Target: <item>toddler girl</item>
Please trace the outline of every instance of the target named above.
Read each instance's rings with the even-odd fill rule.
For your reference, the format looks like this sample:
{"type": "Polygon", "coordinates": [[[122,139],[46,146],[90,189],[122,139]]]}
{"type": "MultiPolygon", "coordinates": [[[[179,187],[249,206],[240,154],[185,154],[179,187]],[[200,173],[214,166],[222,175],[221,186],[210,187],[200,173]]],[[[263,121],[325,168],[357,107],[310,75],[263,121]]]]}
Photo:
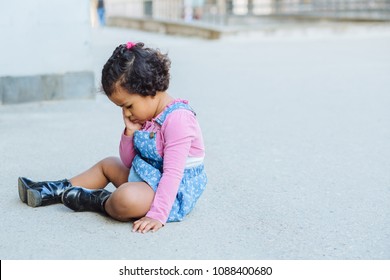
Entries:
{"type": "Polygon", "coordinates": [[[166,55],[155,49],[145,48],[143,43],[128,43],[117,47],[102,69],[102,86],[105,93],[111,101],[122,109],[125,127],[120,142],[120,159],[113,157],[105,158],[86,171],[68,180],[35,182],[23,177],[18,178],[19,198],[32,207],[42,206],[60,202],[74,211],[91,211],[102,212],[119,221],[128,221],[134,219],[133,230],[139,232],[157,231],[167,222],[181,221],[192,209],[205,188],[207,181],[203,162],[205,154],[202,134],[194,112],[185,100],[175,99],[168,94],[170,60],[166,55]],[[112,193],[104,189],[110,182],[117,188],[112,193]]]}

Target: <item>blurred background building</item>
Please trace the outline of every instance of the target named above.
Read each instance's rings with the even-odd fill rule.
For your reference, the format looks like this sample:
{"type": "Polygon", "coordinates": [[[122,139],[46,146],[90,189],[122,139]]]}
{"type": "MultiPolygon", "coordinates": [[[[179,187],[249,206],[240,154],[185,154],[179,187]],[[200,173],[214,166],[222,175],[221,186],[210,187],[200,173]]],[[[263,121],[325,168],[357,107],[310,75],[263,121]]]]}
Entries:
{"type": "Polygon", "coordinates": [[[108,25],[138,29],[169,34],[193,35],[211,39],[217,39],[225,35],[239,32],[243,29],[262,28],[267,25],[278,28],[278,23],[290,21],[315,20],[370,21],[390,21],[390,0],[106,0],[106,13],[108,25]]]}
{"type": "Polygon", "coordinates": [[[106,21],[108,26],[126,27],[169,34],[194,35],[211,39],[218,39],[221,33],[232,27],[243,26],[264,25],[267,20],[280,21],[286,19],[329,19],[363,21],[381,21],[390,22],[390,0],[106,0],[102,1],[96,0],[36,0],[32,1],[18,0],[0,0],[0,30],[2,37],[0,48],[0,104],[58,99],[95,97],[96,90],[94,73],[92,69],[91,38],[93,27],[104,26],[106,21]]]}
{"type": "Polygon", "coordinates": [[[366,20],[390,20],[390,0],[106,0],[107,6],[107,16],[150,17],[156,19],[179,20],[190,21],[197,20],[217,24],[223,24],[236,23],[239,18],[270,16],[322,17],[343,19],[366,20]]]}

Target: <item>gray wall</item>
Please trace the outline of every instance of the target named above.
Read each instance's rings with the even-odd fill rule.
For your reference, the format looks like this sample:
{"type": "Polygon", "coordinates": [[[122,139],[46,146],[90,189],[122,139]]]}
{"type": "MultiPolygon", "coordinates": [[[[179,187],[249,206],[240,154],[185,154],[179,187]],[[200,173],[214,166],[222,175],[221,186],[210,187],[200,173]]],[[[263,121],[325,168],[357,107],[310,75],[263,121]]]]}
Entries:
{"type": "Polygon", "coordinates": [[[94,77],[92,69],[90,7],[90,0],[0,0],[0,32],[1,36],[0,51],[0,104],[57,99],[94,97],[94,77]]]}

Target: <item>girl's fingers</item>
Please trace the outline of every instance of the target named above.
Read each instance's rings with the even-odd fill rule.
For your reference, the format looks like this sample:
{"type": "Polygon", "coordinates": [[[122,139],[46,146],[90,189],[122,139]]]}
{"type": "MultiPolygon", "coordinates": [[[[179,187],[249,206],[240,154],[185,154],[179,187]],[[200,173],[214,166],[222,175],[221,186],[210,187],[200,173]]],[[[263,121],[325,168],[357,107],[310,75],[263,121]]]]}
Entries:
{"type": "Polygon", "coordinates": [[[146,224],[142,231],[142,233],[147,233],[153,226],[153,224],[149,222],[149,223],[146,224]]]}
{"type": "Polygon", "coordinates": [[[162,225],[158,223],[156,224],[152,227],[152,232],[155,232],[161,228],[162,226],[162,225]]]}
{"type": "Polygon", "coordinates": [[[141,220],[138,220],[134,222],[133,225],[133,232],[136,232],[139,228],[142,222],[141,220]]]}
{"type": "Polygon", "coordinates": [[[146,221],[141,219],[134,222],[133,228],[133,232],[139,231],[140,233],[143,230],[148,223],[147,219],[146,221]]]}
{"type": "Polygon", "coordinates": [[[159,222],[155,220],[153,220],[142,218],[142,219],[135,221],[133,225],[133,232],[136,232],[145,233],[151,230],[153,233],[162,227],[162,224],[159,222]]]}

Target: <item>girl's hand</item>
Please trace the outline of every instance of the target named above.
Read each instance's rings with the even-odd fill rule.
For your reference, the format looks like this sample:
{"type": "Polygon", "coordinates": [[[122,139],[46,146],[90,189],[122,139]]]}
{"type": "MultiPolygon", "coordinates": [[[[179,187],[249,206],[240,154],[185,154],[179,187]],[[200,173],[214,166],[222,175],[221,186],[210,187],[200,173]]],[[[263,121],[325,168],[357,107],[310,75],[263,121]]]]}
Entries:
{"type": "Polygon", "coordinates": [[[155,232],[160,229],[163,225],[162,223],[157,220],[147,217],[144,217],[134,222],[133,227],[133,232],[146,233],[149,231],[155,232]]]}
{"type": "Polygon", "coordinates": [[[129,118],[125,116],[125,110],[123,107],[122,112],[124,121],[126,128],[125,134],[128,136],[132,136],[136,130],[137,130],[141,129],[142,125],[138,123],[133,123],[129,118]]]}

